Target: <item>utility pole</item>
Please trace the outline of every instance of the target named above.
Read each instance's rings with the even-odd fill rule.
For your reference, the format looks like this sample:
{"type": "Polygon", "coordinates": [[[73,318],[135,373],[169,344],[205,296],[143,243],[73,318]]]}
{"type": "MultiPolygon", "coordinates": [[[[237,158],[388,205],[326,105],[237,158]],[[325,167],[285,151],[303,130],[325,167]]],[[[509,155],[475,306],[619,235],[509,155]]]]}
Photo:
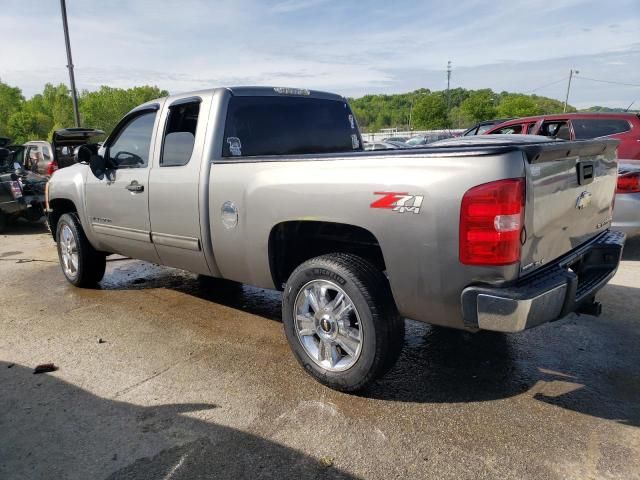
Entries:
{"type": "Polygon", "coordinates": [[[60,0],[63,26],[66,47],[67,61],[68,62],[67,66],[69,73],[73,107],[76,127],[80,127],[80,119],[78,107],[77,95],[74,76],[74,68],[72,58],[69,35],[65,0],[60,0]]]}
{"type": "Polygon", "coordinates": [[[448,61],[447,66],[447,89],[446,93],[447,99],[447,115],[449,114],[450,108],[450,90],[451,68],[451,61],[448,61]]]}
{"type": "Polygon", "coordinates": [[[571,85],[572,77],[574,74],[578,75],[580,71],[571,69],[570,72],[567,89],[565,100],[563,108],[563,113],[565,113],[567,108],[570,91],[571,85]]]}

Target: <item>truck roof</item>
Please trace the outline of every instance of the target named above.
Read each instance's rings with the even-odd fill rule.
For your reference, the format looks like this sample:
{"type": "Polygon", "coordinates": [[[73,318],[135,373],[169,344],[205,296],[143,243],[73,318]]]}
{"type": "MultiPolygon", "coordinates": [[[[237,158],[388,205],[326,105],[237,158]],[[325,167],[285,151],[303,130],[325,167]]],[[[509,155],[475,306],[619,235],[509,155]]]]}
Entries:
{"type": "Polygon", "coordinates": [[[156,103],[160,100],[165,99],[169,101],[187,96],[198,96],[204,94],[210,94],[219,90],[226,90],[235,96],[289,96],[313,98],[338,101],[346,101],[345,97],[337,94],[321,91],[290,87],[256,86],[235,86],[231,87],[227,86],[180,93],[152,100],[138,106],[131,111],[134,111],[149,105],[156,103]]]}

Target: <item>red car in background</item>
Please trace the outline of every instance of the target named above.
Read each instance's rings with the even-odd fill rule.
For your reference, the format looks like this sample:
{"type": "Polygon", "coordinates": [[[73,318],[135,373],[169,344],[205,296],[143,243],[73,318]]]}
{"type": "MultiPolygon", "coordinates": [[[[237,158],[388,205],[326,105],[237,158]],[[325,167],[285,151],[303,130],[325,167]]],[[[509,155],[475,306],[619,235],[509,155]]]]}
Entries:
{"type": "Polygon", "coordinates": [[[600,137],[609,137],[619,139],[618,158],[622,160],[640,160],[640,114],[632,113],[572,113],[568,114],[546,115],[514,119],[500,124],[488,130],[483,134],[533,134],[568,140],[590,139],[600,137]]]}

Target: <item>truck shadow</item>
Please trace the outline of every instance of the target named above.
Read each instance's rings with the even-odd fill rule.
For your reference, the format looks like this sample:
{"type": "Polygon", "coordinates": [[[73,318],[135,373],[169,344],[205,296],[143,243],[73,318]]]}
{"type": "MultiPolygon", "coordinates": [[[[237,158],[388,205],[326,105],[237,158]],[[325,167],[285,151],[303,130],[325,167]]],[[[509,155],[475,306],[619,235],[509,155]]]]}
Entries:
{"type": "Polygon", "coordinates": [[[132,261],[128,258],[112,257],[108,259],[108,271],[98,288],[106,290],[123,289],[129,290],[166,288],[193,296],[197,298],[237,309],[272,320],[281,322],[281,294],[276,291],[259,288],[241,284],[235,282],[195,275],[181,270],[168,268],[140,261],[132,261]]]}
{"type": "Polygon", "coordinates": [[[93,478],[126,479],[173,478],[174,473],[179,478],[307,478],[347,479],[354,477],[297,451],[242,431],[182,415],[186,413],[225,407],[212,404],[177,404],[146,407],[100,397],[48,374],[33,375],[31,368],[0,361],[0,416],[2,461],[0,465],[0,479],[93,478]]]}
{"type": "Polygon", "coordinates": [[[624,247],[622,259],[625,260],[640,260],[640,237],[634,237],[634,238],[627,240],[624,247]]]}
{"type": "MultiPolygon", "coordinates": [[[[447,403],[493,401],[521,395],[532,396],[539,401],[600,418],[615,420],[625,424],[640,426],[640,351],[640,323],[635,315],[640,309],[640,289],[610,284],[599,294],[605,311],[602,317],[574,316],[518,334],[504,334],[489,332],[470,333],[430,326],[419,322],[407,321],[404,349],[395,367],[360,395],[373,399],[421,403],[447,403]]],[[[281,293],[228,282],[199,280],[192,274],[137,262],[112,270],[102,283],[103,289],[130,289],[167,288],[279,322],[281,318],[281,293]]]]}
{"type": "Polygon", "coordinates": [[[44,219],[42,219],[36,222],[30,222],[23,219],[17,219],[19,220],[10,221],[0,235],[12,236],[37,234],[44,233],[48,233],[48,227],[44,219]]]}
{"type": "Polygon", "coordinates": [[[640,307],[633,309],[628,300],[640,297],[640,289],[609,284],[601,295],[606,317],[572,316],[566,319],[517,334],[504,334],[489,332],[469,333],[408,322],[403,353],[394,368],[361,395],[371,398],[407,402],[445,403],[491,401],[522,395],[569,410],[634,426],[640,426],[640,348],[640,325],[634,316],[640,307]]]}

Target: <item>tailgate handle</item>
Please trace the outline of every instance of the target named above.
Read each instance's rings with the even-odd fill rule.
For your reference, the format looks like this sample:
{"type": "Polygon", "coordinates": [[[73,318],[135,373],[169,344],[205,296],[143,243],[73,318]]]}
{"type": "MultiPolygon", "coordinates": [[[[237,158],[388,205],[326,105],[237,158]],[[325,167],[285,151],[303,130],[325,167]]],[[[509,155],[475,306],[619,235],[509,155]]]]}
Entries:
{"type": "Polygon", "coordinates": [[[593,162],[579,162],[576,167],[577,168],[578,182],[579,185],[584,185],[592,183],[594,179],[595,175],[595,170],[593,162]]]}

